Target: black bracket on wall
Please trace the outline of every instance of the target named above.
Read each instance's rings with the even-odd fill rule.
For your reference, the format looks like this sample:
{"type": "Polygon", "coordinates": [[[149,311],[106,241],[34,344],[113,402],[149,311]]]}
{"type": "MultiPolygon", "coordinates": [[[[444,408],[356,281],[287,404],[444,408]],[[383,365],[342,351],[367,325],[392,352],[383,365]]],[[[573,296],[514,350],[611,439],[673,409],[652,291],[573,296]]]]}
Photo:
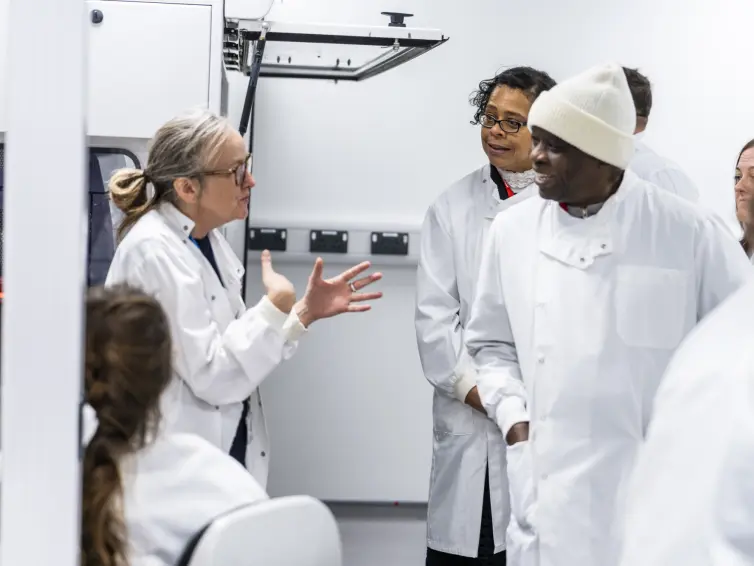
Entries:
{"type": "Polygon", "coordinates": [[[251,227],[248,232],[248,240],[247,244],[249,250],[260,251],[266,250],[275,251],[287,251],[287,229],[281,228],[259,228],[251,227]]]}
{"type": "Polygon", "coordinates": [[[335,230],[310,230],[310,243],[309,250],[313,253],[333,253],[346,254],[348,251],[348,232],[335,230]]]}
{"type": "Polygon", "coordinates": [[[384,255],[407,256],[409,252],[409,233],[404,233],[371,232],[371,255],[384,255]]]}

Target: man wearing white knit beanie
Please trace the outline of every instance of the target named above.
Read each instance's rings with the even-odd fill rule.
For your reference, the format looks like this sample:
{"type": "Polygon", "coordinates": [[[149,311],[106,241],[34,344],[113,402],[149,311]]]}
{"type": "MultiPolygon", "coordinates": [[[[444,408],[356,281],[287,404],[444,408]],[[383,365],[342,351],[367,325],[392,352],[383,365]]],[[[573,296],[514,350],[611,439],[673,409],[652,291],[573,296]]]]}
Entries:
{"type": "Polygon", "coordinates": [[[745,254],[720,219],[711,213],[640,179],[626,168],[632,157],[636,113],[624,72],[618,64],[591,69],[543,93],[531,107],[528,123],[533,138],[532,160],[540,195],[498,214],[493,223],[486,243],[475,301],[465,335],[467,348],[478,370],[477,384],[483,407],[506,436],[512,515],[518,526],[517,538],[508,542],[509,566],[608,566],[618,563],[626,482],[650,419],[653,397],[672,353],[697,322],[746,281],[752,272],[745,254]]]}

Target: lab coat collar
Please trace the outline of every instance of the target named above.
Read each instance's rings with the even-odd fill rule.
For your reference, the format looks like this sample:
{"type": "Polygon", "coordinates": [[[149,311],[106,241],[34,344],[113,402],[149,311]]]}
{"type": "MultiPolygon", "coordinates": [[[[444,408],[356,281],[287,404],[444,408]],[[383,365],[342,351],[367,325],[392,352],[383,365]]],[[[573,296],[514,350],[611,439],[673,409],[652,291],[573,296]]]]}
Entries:
{"type": "Polygon", "coordinates": [[[195,225],[195,223],[189,217],[185,215],[174,205],[168,202],[163,202],[158,207],[159,212],[171,227],[178,231],[179,234],[184,238],[188,238],[195,225]]]}
{"type": "Polygon", "coordinates": [[[584,219],[575,218],[562,209],[558,202],[548,200],[542,219],[542,228],[539,245],[541,253],[566,264],[581,269],[586,269],[593,265],[598,257],[611,254],[615,247],[614,229],[617,210],[620,204],[632,190],[636,189],[638,177],[626,170],[623,180],[615,194],[610,197],[595,215],[584,219]]]}
{"type": "MultiPolygon", "coordinates": [[[[218,230],[211,230],[208,235],[219,267],[225,280],[230,276],[240,282],[245,272],[243,265],[231,248],[219,232],[218,230]]],[[[179,210],[175,205],[165,202],[158,205],[158,210],[169,226],[178,233],[182,239],[188,239],[195,225],[193,221],[179,210]]]]}
{"type": "Polygon", "coordinates": [[[493,179],[491,172],[492,168],[491,165],[485,165],[481,171],[481,181],[483,189],[485,192],[485,218],[489,220],[494,219],[498,213],[507,208],[518,201],[528,197],[530,193],[536,186],[532,185],[517,192],[511,197],[501,200],[499,196],[498,186],[493,179]]]}

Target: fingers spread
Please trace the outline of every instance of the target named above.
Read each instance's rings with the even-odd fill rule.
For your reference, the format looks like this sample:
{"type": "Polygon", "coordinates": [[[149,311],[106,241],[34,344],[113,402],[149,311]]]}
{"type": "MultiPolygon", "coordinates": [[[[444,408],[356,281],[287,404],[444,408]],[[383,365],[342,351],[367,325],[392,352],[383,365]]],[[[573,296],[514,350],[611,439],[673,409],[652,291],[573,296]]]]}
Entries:
{"type": "Polygon", "coordinates": [[[379,299],[383,296],[383,292],[375,292],[371,293],[363,293],[353,294],[351,297],[351,302],[359,302],[375,300],[379,299]]]}
{"type": "Polygon", "coordinates": [[[318,280],[322,278],[323,268],[324,263],[322,258],[318,257],[315,262],[313,269],[310,275],[310,280],[318,280]]]}
{"type": "Polygon", "coordinates": [[[359,290],[373,283],[382,279],[382,273],[378,273],[370,274],[369,276],[361,278],[353,282],[353,285],[356,290],[359,290]]]}
{"type": "Polygon", "coordinates": [[[353,313],[357,313],[364,312],[371,310],[371,306],[367,304],[368,305],[349,305],[347,312],[353,313]]]}
{"type": "Polygon", "coordinates": [[[348,281],[367,270],[371,266],[371,262],[365,261],[341,273],[336,279],[348,281]]]}

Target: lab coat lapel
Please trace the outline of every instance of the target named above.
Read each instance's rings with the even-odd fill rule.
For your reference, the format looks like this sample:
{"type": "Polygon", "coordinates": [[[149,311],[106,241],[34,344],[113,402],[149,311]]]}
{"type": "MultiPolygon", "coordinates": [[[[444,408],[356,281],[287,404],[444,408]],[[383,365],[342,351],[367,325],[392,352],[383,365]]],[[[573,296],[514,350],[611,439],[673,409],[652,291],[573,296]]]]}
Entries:
{"type": "Polygon", "coordinates": [[[578,269],[589,269],[599,257],[611,254],[615,248],[616,239],[615,234],[617,215],[620,203],[635,186],[635,177],[626,171],[621,185],[613,196],[608,199],[600,210],[593,216],[583,219],[570,216],[556,201],[548,201],[544,207],[539,243],[539,248],[542,253],[551,258],[578,269]]]}
{"type": "Polygon", "coordinates": [[[539,244],[541,253],[564,264],[580,269],[587,269],[592,266],[598,257],[610,254],[614,248],[614,240],[611,228],[611,210],[602,210],[594,217],[583,219],[573,218],[563,211],[557,203],[551,202],[546,205],[543,216],[539,244]]]}
{"type": "Polygon", "coordinates": [[[179,211],[175,206],[169,203],[162,203],[159,209],[160,213],[166,220],[171,229],[175,230],[187,246],[187,250],[193,256],[202,272],[206,288],[206,296],[210,303],[213,317],[223,329],[233,320],[239,317],[246,310],[240,295],[241,291],[241,282],[244,271],[240,262],[218,230],[212,230],[209,234],[210,241],[222,282],[218,278],[211,265],[198,248],[189,238],[195,224],[192,220],[179,211]]]}
{"type": "Polygon", "coordinates": [[[483,171],[483,186],[486,193],[484,217],[490,224],[499,213],[529,197],[533,196],[538,189],[536,185],[532,184],[511,197],[501,200],[498,195],[498,189],[490,174],[490,167],[485,167],[483,171]]]}
{"type": "Polygon", "coordinates": [[[246,309],[244,299],[241,295],[242,289],[242,282],[245,271],[242,264],[238,259],[230,246],[221,234],[216,229],[210,233],[210,237],[217,263],[225,284],[226,295],[233,311],[235,318],[241,316],[246,309]]]}

